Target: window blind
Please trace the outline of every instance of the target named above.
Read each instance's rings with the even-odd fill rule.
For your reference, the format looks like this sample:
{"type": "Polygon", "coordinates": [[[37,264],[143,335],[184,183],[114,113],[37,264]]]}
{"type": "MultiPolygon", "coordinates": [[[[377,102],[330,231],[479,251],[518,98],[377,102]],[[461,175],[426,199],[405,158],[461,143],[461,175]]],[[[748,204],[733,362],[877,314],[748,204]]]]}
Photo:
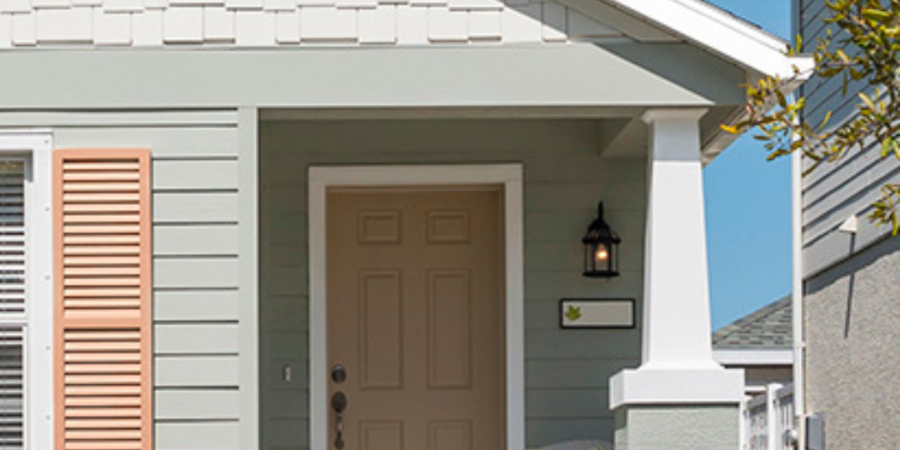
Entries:
{"type": "Polygon", "coordinates": [[[24,194],[25,162],[19,159],[0,159],[0,450],[19,450],[23,448],[24,422],[23,412],[24,386],[23,379],[24,328],[26,324],[26,278],[24,194]]]}

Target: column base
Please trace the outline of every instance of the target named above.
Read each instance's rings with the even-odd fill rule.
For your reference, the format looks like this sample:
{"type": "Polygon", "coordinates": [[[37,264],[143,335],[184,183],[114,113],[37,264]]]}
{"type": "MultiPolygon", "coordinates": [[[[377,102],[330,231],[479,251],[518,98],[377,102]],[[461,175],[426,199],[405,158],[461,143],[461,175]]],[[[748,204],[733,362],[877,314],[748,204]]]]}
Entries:
{"type": "Polygon", "coordinates": [[[740,447],[740,405],[744,395],[744,370],[730,370],[717,367],[693,369],[646,368],[626,370],[611,377],[610,404],[615,413],[615,449],[621,450],[733,450],[740,447]]]}
{"type": "Polygon", "coordinates": [[[616,374],[610,380],[610,407],[614,410],[623,405],[658,405],[665,404],[674,405],[723,404],[740,404],[744,395],[744,370],[715,368],[687,369],[668,368],[662,369],[640,368],[636,370],[625,370],[616,374]]]}
{"type": "Polygon", "coordinates": [[[734,450],[740,448],[740,409],[738,404],[726,405],[637,405],[623,406],[615,410],[615,450],[734,450]]]}

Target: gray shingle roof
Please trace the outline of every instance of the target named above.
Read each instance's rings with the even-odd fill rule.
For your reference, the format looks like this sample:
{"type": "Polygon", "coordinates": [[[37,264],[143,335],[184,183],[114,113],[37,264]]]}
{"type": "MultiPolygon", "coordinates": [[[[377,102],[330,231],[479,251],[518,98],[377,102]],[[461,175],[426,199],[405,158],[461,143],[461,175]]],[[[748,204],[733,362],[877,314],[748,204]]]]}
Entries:
{"type": "Polygon", "coordinates": [[[792,345],[792,311],[791,296],[787,296],[756,311],[714,332],[712,338],[713,348],[717,350],[736,350],[741,349],[752,350],[775,349],[790,349],[792,345]]]}

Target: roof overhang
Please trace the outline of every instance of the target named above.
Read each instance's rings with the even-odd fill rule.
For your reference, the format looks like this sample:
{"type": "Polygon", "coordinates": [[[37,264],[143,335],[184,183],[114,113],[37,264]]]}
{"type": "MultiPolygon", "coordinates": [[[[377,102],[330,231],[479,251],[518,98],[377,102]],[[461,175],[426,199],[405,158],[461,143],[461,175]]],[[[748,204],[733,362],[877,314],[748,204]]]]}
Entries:
{"type": "MultiPolygon", "coordinates": [[[[791,93],[810,77],[815,66],[813,58],[807,55],[793,56],[787,54],[789,43],[702,0],[598,0],[604,3],[665,30],[673,35],[685,40],[748,70],[747,83],[766,76],[776,77],[786,81],[785,94],[791,93]]],[[[705,137],[703,144],[704,162],[708,163],[729,146],[739,136],[721,131],[718,127],[705,137]]],[[[722,123],[735,124],[746,118],[746,110],[742,107],[737,107],[732,115],[722,123]]]]}
{"type": "Polygon", "coordinates": [[[719,8],[698,0],[602,0],[615,7],[647,20],[690,42],[694,43],[762,75],[775,76],[785,79],[794,77],[798,70],[801,77],[809,73],[814,66],[813,58],[806,56],[789,56],[785,53],[788,47],[787,42],[727,13],[719,8]]]}

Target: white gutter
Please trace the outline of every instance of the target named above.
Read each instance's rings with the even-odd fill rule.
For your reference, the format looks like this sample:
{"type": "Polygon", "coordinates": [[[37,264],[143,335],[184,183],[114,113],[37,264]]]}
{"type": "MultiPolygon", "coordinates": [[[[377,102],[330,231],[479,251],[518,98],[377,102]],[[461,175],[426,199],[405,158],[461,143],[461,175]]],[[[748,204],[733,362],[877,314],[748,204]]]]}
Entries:
{"type": "Polygon", "coordinates": [[[793,152],[792,157],[792,254],[793,259],[792,282],[792,309],[794,353],[793,377],[794,391],[795,414],[798,448],[801,449],[805,448],[805,381],[804,375],[805,357],[805,348],[803,324],[803,299],[804,289],[802,223],[802,168],[803,160],[801,152],[793,152]]]}

